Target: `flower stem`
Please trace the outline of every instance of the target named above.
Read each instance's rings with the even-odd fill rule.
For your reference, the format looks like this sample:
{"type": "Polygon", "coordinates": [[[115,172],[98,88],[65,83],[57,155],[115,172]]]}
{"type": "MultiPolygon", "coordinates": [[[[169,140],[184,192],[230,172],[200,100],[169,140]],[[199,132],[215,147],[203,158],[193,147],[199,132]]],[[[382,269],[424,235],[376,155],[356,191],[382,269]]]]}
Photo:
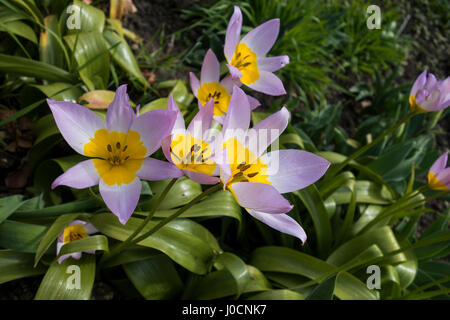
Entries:
{"type": "Polygon", "coordinates": [[[105,253],[101,260],[100,259],[100,264],[104,263],[107,260],[121,252],[124,249],[130,246],[132,241],[145,227],[152,218],[159,207],[161,203],[165,198],[170,190],[176,182],[177,178],[173,178],[165,188],[156,201],[152,208],[152,209],[136,230],[124,241],[120,243],[112,249],[109,253],[105,253]]]}
{"type": "Polygon", "coordinates": [[[402,118],[392,127],[384,131],[383,133],[370,143],[362,147],[348,157],[342,162],[338,164],[335,168],[330,169],[327,174],[326,179],[327,180],[332,178],[338,173],[349,163],[353,160],[360,156],[370,149],[375,145],[381,141],[384,137],[392,133],[400,127],[404,123],[410,119],[410,118],[416,114],[414,112],[410,112],[402,118]]]}
{"type": "Polygon", "coordinates": [[[162,220],[155,226],[147,232],[131,241],[131,244],[135,244],[145,239],[150,236],[156,232],[171,221],[175,219],[199,201],[204,197],[212,193],[221,189],[223,185],[218,184],[206,190],[188,203],[183,207],[178,210],[172,215],[162,220]]]}

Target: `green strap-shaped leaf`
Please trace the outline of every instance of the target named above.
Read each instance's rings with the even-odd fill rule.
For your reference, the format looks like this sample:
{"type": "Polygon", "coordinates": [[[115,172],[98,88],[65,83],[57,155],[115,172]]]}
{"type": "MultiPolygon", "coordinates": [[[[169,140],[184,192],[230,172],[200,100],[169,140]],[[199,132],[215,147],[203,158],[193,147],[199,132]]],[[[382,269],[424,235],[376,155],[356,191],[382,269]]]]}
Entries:
{"type": "Polygon", "coordinates": [[[5,31],[9,33],[9,32],[22,37],[33,42],[33,43],[37,44],[37,38],[32,28],[26,24],[20,21],[16,21],[2,22],[0,20],[0,31],[5,31]]]}
{"type": "Polygon", "coordinates": [[[80,260],[76,260],[72,258],[67,258],[60,264],[56,261],[53,262],[44,277],[35,296],[35,300],[87,300],[91,298],[91,293],[95,278],[95,256],[91,254],[83,254],[80,260]]]}
{"type": "Polygon", "coordinates": [[[305,300],[305,297],[301,294],[297,292],[291,290],[285,289],[276,289],[274,290],[270,290],[259,293],[248,298],[248,300],[305,300]]]}
{"type": "MultiPolygon", "coordinates": [[[[176,262],[192,272],[200,274],[206,274],[209,270],[213,259],[217,251],[218,245],[214,238],[207,229],[192,221],[183,219],[175,220],[163,227],[151,236],[140,242],[139,245],[150,247],[159,250],[163,252],[176,262]]],[[[91,220],[95,227],[107,236],[123,241],[139,226],[142,220],[135,218],[130,218],[125,226],[121,224],[115,216],[110,214],[97,214],[91,220]]],[[[141,233],[143,233],[155,226],[157,222],[151,220],[141,233]]]]}
{"type": "Polygon", "coordinates": [[[144,88],[149,86],[141,71],[133,53],[131,49],[125,39],[119,35],[109,30],[105,30],[103,33],[104,38],[108,44],[108,46],[112,46],[117,43],[121,43],[111,50],[111,54],[115,62],[123,69],[127,72],[139,82],[144,88]]]}
{"type": "Polygon", "coordinates": [[[336,276],[332,276],[320,283],[306,298],[306,300],[332,300],[335,287],[336,280],[336,276]]]}
{"type": "Polygon", "coordinates": [[[149,300],[170,299],[176,297],[181,291],[183,287],[183,284],[171,260],[165,254],[157,254],[147,259],[124,264],[123,267],[128,277],[143,297],[149,300]]]}
{"type": "Polygon", "coordinates": [[[47,28],[41,31],[39,45],[39,55],[40,61],[62,68],[64,67],[64,52],[61,46],[62,40],[59,26],[58,19],[56,15],[50,15],[44,18],[44,26],[47,28]]]}
{"type": "Polygon", "coordinates": [[[238,298],[245,288],[247,284],[250,279],[250,274],[246,265],[239,257],[231,253],[227,252],[223,252],[223,253],[216,257],[215,263],[229,271],[235,281],[236,286],[237,290],[237,296],[238,298]]]}
{"type": "Polygon", "coordinates": [[[46,80],[58,82],[62,82],[75,83],[76,79],[74,75],[64,70],[52,65],[43,62],[30,59],[2,54],[0,54],[0,71],[7,73],[13,73],[24,76],[33,77],[46,80]]]}
{"type": "Polygon", "coordinates": [[[96,199],[89,198],[89,199],[78,200],[63,204],[51,206],[40,209],[31,209],[17,210],[11,217],[18,218],[35,218],[56,217],[64,214],[77,212],[81,212],[98,207],[99,205],[96,199]]]}
{"type": "MultiPolygon", "coordinates": [[[[241,207],[237,203],[232,194],[228,191],[218,191],[209,196],[200,202],[196,204],[184,212],[181,216],[185,218],[202,217],[218,217],[225,216],[233,218],[241,222],[241,207]]],[[[168,210],[159,210],[155,212],[155,217],[167,217],[175,213],[178,209],[170,209],[168,210]]],[[[145,216],[149,213],[146,212],[138,212],[136,213],[145,216]]]]}
{"type": "Polygon", "coordinates": [[[95,236],[90,236],[86,238],[74,241],[64,245],[61,250],[58,257],[64,256],[62,255],[78,252],[96,251],[100,250],[105,251],[109,251],[108,240],[104,235],[93,235],[95,236]]]}
{"type": "MultiPolygon", "coordinates": [[[[41,258],[55,240],[64,229],[73,221],[80,215],[76,213],[74,214],[68,214],[62,215],[56,219],[49,229],[40,242],[36,252],[34,264],[36,266],[41,258]]],[[[56,251],[55,254],[56,256],[56,251]]]]}
{"type": "Polygon", "coordinates": [[[21,195],[15,195],[11,196],[0,199],[0,223],[7,219],[10,215],[14,213],[17,209],[21,207],[23,203],[23,196],[21,195]]]}
{"type": "Polygon", "coordinates": [[[0,250],[0,284],[17,279],[42,274],[48,269],[41,264],[36,267],[33,267],[33,254],[23,253],[7,250],[0,250]]]}
{"type": "Polygon", "coordinates": [[[294,192],[302,201],[309,213],[313,221],[315,230],[318,247],[319,256],[324,257],[326,256],[331,248],[332,240],[332,234],[330,221],[322,199],[319,192],[315,186],[316,185],[311,185],[306,188],[294,192]]]}
{"type": "Polygon", "coordinates": [[[35,224],[31,224],[14,221],[7,220],[0,224],[0,247],[13,250],[20,252],[25,252],[32,253],[36,252],[39,244],[42,238],[45,234],[48,228],[49,227],[35,224]]]}
{"type": "MultiPolygon", "coordinates": [[[[276,272],[301,275],[310,279],[315,280],[320,278],[337,270],[337,267],[315,257],[294,250],[289,248],[281,247],[270,246],[266,247],[260,247],[253,252],[249,262],[263,272],[276,272]]],[[[377,297],[367,288],[365,284],[352,275],[346,272],[341,272],[336,281],[334,293],[339,299],[348,300],[360,299],[363,300],[373,300],[377,297]]]]}
{"type": "MultiPolygon", "coordinates": [[[[55,100],[62,101],[67,101],[76,102],[78,97],[82,95],[83,91],[77,86],[72,85],[68,83],[57,82],[45,85],[32,85],[36,88],[42,92],[48,97],[55,100]]],[[[51,114],[49,116],[53,117],[51,114]]]]}
{"type": "MultiPolygon", "coordinates": [[[[231,274],[226,269],[212,272],[201,278],[198,278],[189,285],[186,286],[184,297],[186,299],[191,299],[206,300],[222,298],[236,295],[236,290],[235,281],[231,274]]],[[[249,280],[242,293],[249,293],[270,290],[271,288],[270,284],[262,273],[255,267],[247,265],[248,271],[251,275],[249,280]]]]}

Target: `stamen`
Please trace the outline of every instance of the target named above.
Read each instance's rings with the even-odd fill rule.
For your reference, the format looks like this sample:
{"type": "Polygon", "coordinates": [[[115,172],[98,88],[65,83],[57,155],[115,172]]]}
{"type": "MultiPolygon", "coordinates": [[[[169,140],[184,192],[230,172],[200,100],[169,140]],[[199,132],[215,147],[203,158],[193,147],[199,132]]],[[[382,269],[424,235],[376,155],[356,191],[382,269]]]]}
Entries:
{"type": "Polygon", "coordinates": [[[126,144],[123,150],[124,153],[126,151],[128,146],[126,144]]]}
{"type": "Polygon", "coordinates": [[[239,170],[243,172],[245,171],[251,167],[251,165],[246,165],[244,166],[239,170]]]}
{"type": "Polygon", "coordinates": [[[238,170],[242,170],[241,169],[245,164],[245,162],[241,162],[243,163],[240,163],[237,167],[238,170]]]}
{"type": "Polygon", "coordinates": [[[117,142],[116,144],[116,148],[119,149],[121,148],[121,146],[120,142],[117,142]]]}
{"type": "Polygon", "coordinates": [[[110,144],[107,145],[107,150],[110,152],[112,152],[112,148],[110,144]]]}
{"type": "Polygon", "coordinates": [[[126,156],[124,159],[124,160],[128,160],[129,158],[129,156],[126,156]]]}
{"type": "Polygon", "coordinates": [[[175,154],[171,148],[170,153],[176,157],[178,161],[182,162],[182,160],[178,157],[179,156],[175,154]]]}
{"type": "Polygon", "coordinates": [[[256,176],[257,174],[258,176],[258,172],[253,173],[247,174],[247,177],[252,178],[256,176]]]}

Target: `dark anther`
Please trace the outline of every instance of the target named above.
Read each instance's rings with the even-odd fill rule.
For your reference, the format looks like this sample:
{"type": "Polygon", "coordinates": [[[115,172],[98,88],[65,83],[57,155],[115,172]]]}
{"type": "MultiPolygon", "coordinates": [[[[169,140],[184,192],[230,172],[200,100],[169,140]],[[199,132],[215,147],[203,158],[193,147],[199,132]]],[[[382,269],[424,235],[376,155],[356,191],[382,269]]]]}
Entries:
{"type": "Polygon", "coordinates": [[[259,172],[257,172],[253,173],[247,174],[247,177],[251,178],[255,177],[258,173],[259,172]]]}
{"type": "Polygon", "coordinates": [[[245,171],[251,167],[251,165],[246,165],[244,166],[239,170],[243,172],[244,171],[245,171]]]}
{"type": "Polygon", "coordinates": [[[240,163],[237,167],[238,170],[242,170],[241,169],[245,164],[245,162],[241,162],[243,163],[240,163]]]}
{"type": "Polygon", "coordinates": [[[126,144],[123,150],[124,153],[126,151],[128,146],[126,144]]]}
{"type": "Polygon", "coordinates": [[[238,173],[234,175],[234,179],[235,178],[243,176],[243,172],[239,171],[241,172],[238,172],[238,173]]]}
{"type": "Polygon", "coordinates": [[[110,152],[112,152],[112,148],[110,144],[107,145],[107,150],[110,152]]]}
{"type": "Polygon", "coordinates": [[[124,160],[128,160],[129,158],[129,156],[126,156],[124,159],[124,160]]]}
{"type": "Polygon", "coordinates": [[[120,142],[117,142],[116,144],[116,148],[119,149],[121,148],[121,146],[120,142]]]}

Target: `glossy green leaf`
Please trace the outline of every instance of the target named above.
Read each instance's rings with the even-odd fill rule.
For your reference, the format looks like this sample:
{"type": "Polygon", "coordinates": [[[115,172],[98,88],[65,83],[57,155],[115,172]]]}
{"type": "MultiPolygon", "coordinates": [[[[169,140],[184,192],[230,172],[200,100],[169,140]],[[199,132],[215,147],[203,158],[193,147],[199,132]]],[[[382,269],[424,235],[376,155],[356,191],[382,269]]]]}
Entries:
{"type": "Polygon", "coordinates": [[[109,251],[108,240],[104,235],[94,235],[86,238],[74,241],[66,244],[62,247],[58,256],[59,257],[64,256],[62,255],[78,252],[97,251],[101,250],[102,251],[109,251]]]}
{"type": "Polygon", "coordinates": [[[77,86],[74,86],[68,83],[56,82],[51,84],[43,85],[32,85],[36,88],[42,92],[49,98],[60,101],[65,101],[76,102],[77,98],[84,92],[77,86]]]}
{"type": "MultiPolygon", "coordinates": [[[[194,181],[185,177],[182,177],[177,180],[175,184],[170,190],[165,198],[160,205],[158,209],[160,210],[171,209],[186,204],[196,197],[202,193],[201,185],[194,181]]],[[[153,199],[157,199],[163,191],[170,181],[171,180],[165,180],[161,181],[156,181],[148,182],[154,194],[152,201],[147,204],[143,205],[143,210],[151,210],[153,205],[153,199]]]]}
{"type": "MultiPolygon", "coordinates": [[[[384,255],[395,251],[401,248],[391,228],[386,226],[380,228],[371,230],[346,242],[337,249],[328,257],[327,262],[334,265],[338,266],[342,265],[368,248],[375,243],[380,248],[384,255]]],[[[403,262],[407,260],[404,254],[399,254],[389,259],[390,263],[396,263],[403,262]]]]}
{"type": "Polygon", "coordinates": [[[183,287],[183,284],[171,260],[165,254],[157,254],[147,259],[128,263],[123,265],[123,267],[128,277],[143,297],[149,300],[170,299],[176,297],[181,291],[183,287]]]}
{"type": "Polygon", "coordinates": [[[19,208],[22,206],[23,202],[23,196],[21,195],[13,195],[8,197],[2,198],[0,200],[0,223],[4,221],[5,220],[19,208]]]}
{"type": "MultiPolygon", "coordinates": [[[[230,273],[226,270],[220,270],[209,273],[205,276],[194,281],[190,289],[188,286],[189,294],[184,298],[189,299],[207,300],[222,298],[236,295],[236,290],[235,281],[230,273]]],[[[249,293],[270,290],[271,288],[270,284],[261,272],[253,266],[247,265],[248,271],[251,275],[249,280],[242,293],[249,293]]]]}
{"type": "Polygon", "coordinates": [[[40,60],[46,63],[62,68],[64,67],[64,54],[63,50],[61,46],[62,40],[59,26],[58,19],[56,15],[50,15],[44,18],[44,26],[47,28],[40,33],[39,50],[39,56],[40,60]]]}
{"type": "Polygon", "coordinates": [[[67,30],[67,34],[75,34],[78,32],[84,33],[87,32],[95,32],[102,33],[104,29],[105,23],[105,15],[102,10],[99,9],[92,5],[85,4],[85,3],[79,0],[74,0],[72,10],[68,13],[66,9],[62,17],[63,21],[67,21],[64,25],[65,27],[69,25],[73,26],[73,28],[67,30]]]}
{"type": "MultiPolygon", "coordinates": [[[[227,191],[219,191],[214,193],[185,211],[181,216],[185,218],[206,217],[218,217],[225,216],[233,218],[239,221],[241,220],[241,207],[239,206],[231,193],[227,191]]],[[[157,210],[155,213],[155,217],[167,217],[175,213],[178,209],[168,209],[166,210],[157,210]]],[[[147,212],[138,212],[136,213],[145,216],[148,214],[147,212]]]]}
{"type": "Polygon", "coordinates": [[[57,238],[61,232],[63,232],[66,227],[74,220],[80,215],[76,213],[74,214],[68,214],[62,215],[55,220],[46,233],[40,242],[35,255],[34,265],[36,266],[41,258],[51,245],[57,238]]]}
{"type": "Polygon", "coordinates": [[[45,273],[47,268],[42,265],[38,265],[35,269],[33,266],[33,254],[22,253],[8,250],[0,250],[0,284],[17,279],[32,276],[39,275],[45,273]]]}
{"type": "Polygon", "coordinates": [[[31,41],[36,44],[37,44],[37,38],[32,28],[23,22],[19,21],[14,21],[4,22],[0,21],[0,31],[5,31],[9,33],[12,33],[19,36],[31,41]]]}
{"type": "Polygon", "coordinates": [[[259,293],[248,298],[248,300],[305,300],[305,297],[301,294],[297,292],[291,290],[285,289],[276,289],[274,290],[270,290],[259,293]]]}
{"type": "Polygon", "coordinates": [[[104,40],[102,33],[93,31],[94,32],[84,32],[77,35],[70,35],[63,37],[72,51],[78,66],[77,69],[81,78],[88,88],[90,90],[101,89],[105,89],[108,83],[110,74],[109,57],[109,53],[104,40]]]}
{"type": "Polygon", "coordinates": [[[316,185],[310,185],[310,186],[301,190],[294,192],[302,201],[309,213],[313,221],[317,239],[319,256],[323,257],[327,255],[331,247],[332,239],[332,234],[330,221],[322,199],[319,192],[315,186],[316,185]]]}
{"type": "MultiPolygon", "coordinates": [[[[277,272],[301,275],[313,280],[318,279],[337,270],[336,267],[324,261],[309,255],[289,248],[269,246],[267,247],[261,247],[255,250],[252,254],[250,263],[263,272],[277,272]]],[[[348,300],[360,299],[363,300],[372,300],[377,298],[366,286],[366,285],[352,275],[346,272],[341,272],[337,278],[334,293],[339,299],[348,300]]]]}
{"type": "Polygon", "coordinates": [[[90,299],[95,277],[95,256],[90,254],[84,254],[79,261],[71,258],[67,258],[60,264],[56,261],[53,262],[44,277],[35,296],[35,300],[86,300],[90,299]],[[79,275],[79,283],[77,283],[77,278],[79,275]]]}
{"type": "MultiPolygon", "coordinates": [[[[177,263],[194,273],[205,274],[209,269],[216,254],[217,243],[212,242],[214,238],[206,229],[193,221],[180,219],[175,220],[163,227],[153,235],[140,242],[139,245],[150,247],[162,251],[177,263]]],[[[130,218],[125,226],[120,224],[117,218],[111,214],[97,214],[91,220],[95,227],[107,236],[123,241],[138,227],[142,220],[134,218],[130,218]]],[[[142,232],[146,232],[151,228],[155,226],[157,222],[151,221],[142,232]]]]}
{"type": "MultiPolygon", "coordinates": [[[[357,203],[383,204],[388,204],[392,202],[392,197],[388,189],[383,186],[381,186],[370,181],[361,180],[357,180],[355,185],[356,199],[357,203]]],[[[351,202],[352,191],[348,188],[344,186],[339,188],[330,196],[335,200],[336,204],[346,204],[351,202]]]]}
{"type": "Polygon", "coordinates": [[[47,226],[26,223],[14,221],[6,220],[0,224],[0,247],[13,250],[20,252],[25,252],[32,253],[36,252],[40,241],[45,234],[48,228],[47,226]]]}
{"type": "Polygon", "coordinates": [[[311,293],[311,294],[306,297],[306,300],[332,300],[336,281],[336,276],[332,276],[320,283],[311,293]]]}
{"type": "Polygon", "coordinates": [[[245,263],[237,256],[228,252],[224,252],[216,257],[215,262],[216,266],[218,264],[220,267],[226,269],[232,276],[235,281],[236,289],[236,294],[238,298],[242,293],[251,277],[247,267],[245,263]]]}
{"type": "Polygon", "coordinates": [[[64,82],[73,83],[77,81],[74,75],[64,70],[52,65],[43,62],[30,59],[2,54],[0,54],[0,71],[7,73],[12,73],[23,76],[33,77],[46,80],[57,82],[64,82]]]}
{"type": "Polygon", "coordinates": [[[138,80],[139,83],[144,87],[148,87],[148,84],[141,71],[133,53],[131,49],[125,39],[119,35],[109,30],[105,30],[103,35],[110,47],[116,45],[116,43],[121,43],[115,47],[111,50],[111,54],[115,62],[124,70],[130,75],[138,80]]]}

